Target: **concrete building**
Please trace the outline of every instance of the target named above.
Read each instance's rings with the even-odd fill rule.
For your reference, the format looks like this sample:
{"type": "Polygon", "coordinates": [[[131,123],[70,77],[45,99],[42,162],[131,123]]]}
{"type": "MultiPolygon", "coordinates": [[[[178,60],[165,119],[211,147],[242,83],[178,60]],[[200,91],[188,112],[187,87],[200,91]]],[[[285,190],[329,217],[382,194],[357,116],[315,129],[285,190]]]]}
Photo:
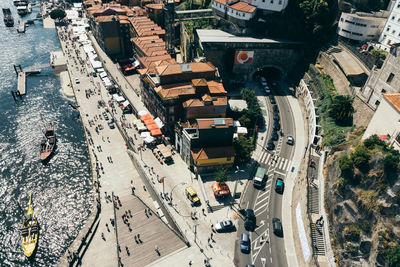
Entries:
{"type": "Polygon", "coordinates": [[[247,26],[249,22],[253,19],[256,13],[256,7],[252,5],[248,4],[244,2],[233,1],[221,0],[212,0],[211,6],[215,14],[226,19],[239,26],[243,27],[247,26]]]}
{"type": "Polygon", "coordinates": [[[392,94],[383,94],[383,98],[381,103],[377,109],[368,126],[363,136],[363,140],[375,134],[379,136],[388,135],[391,145],[398,150],[400,150],[400,93],[396,93],[392,94]]]}
{"type": "Polygon", "coordinates": [[[162,64],[155,67],[153,73],[144,74],[141,81],[143,102],[151,113],[162,120],[168,133],[172,134],[174,124],[178,121],[188,121],[186,119],[206,117],[225,117],[227,105],[227,94],[222,84],[218,79],[216,68],[210,62],[194,62],[186,64],[162,64]]]}
{"type": "Polygon", "coordinates": [[[234,126],[233,119],[229,118],[212,118],[208,119],[198,119],[192,124],[188,123],[178,123],[175,128],[175,145],[182,158],[188,165],[199,173],[214,171],[219,168],[227,168],[231,167],[234,161],[234,151],[233,146],[234,126]]]}
{"type": "Polygon", "coordinates": [[[382,32],[384,26],[387,18],[387,12],[381,11],[383,12],[367,13],[358,12],[356,13],[342,13],[339,21],[338,26],[337,32],[339,36],[352,40],[362,42],[370,40],[377,40],[382,32]]]}
{"type": "Polygon", "coordinates": [[[390,6],[389,9],[391,10],[386,23],[383,31],[379,39],[379,41],[382,45],[381,49],[382,48],[389,52],[390,47],[390,44],[393,44],[400,43],[400,0],[395,0],[397,1],[392,1],[390,6]]]}
{"type": "Polygon", "coordinates": [[[400,92],[400,44],[396,45],[393,45],[381,69],[376,69],[372,70],[370,75],[361,93],[367,103],[372,107],[376,109],[382,100],[382,94],[389,93],[396,93],[400,92]]]}

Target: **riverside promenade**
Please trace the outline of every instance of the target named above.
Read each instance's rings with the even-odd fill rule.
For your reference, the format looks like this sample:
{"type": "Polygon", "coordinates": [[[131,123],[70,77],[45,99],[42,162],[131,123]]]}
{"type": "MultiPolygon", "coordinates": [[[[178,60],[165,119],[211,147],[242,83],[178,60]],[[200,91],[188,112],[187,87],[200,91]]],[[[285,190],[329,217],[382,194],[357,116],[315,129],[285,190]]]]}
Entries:
{"type": "Polygon", "coordinates": [[[69,27],[57,28],[63,52],[67,59],[68,71],[70,81],[86,135],[93,174],[93,181],[95,194],[95,204],[98,198],[99,216],[90,216],[89,220],[60,262],[60,266],[69,266],[72,258],[73,265],[80,264],[84,266],[116,266],[124,261],[128,262],[127,266],[143,266],[160,259],[164,254],[158,255],[151,246],[155,244],[163,251],[169,254],[178,249],[186,247],[185,243],[156,216],[152,217],[152,223],[146,224],[147,233],[143,231],[141,235],[145,244],[138,246],[133,236],[140,233],[138,225],[143,221],[148,220],[144,214],[134,214],[136,209],[153,203],[148,191],[144,189],[141,179],[126,151],[126,143],[117,128],[111,129],[104,118],[103,112],[108,112],[105,105],[98,104],[108,102],[104,97],[107,93],[99,78],[92,77],[86,63],[82,58],[84,53],[81,47],[71,41],[69,37],[71,31],[69,27]],[[134,215],[129,220],[132,226],[132,232],[125,233],[122,229],[126,226],[116,214],[130,210],[134,215]],[[136,254],[142,257],[139,265],[132,260],[136,254]],[[136,197],[132,196],[131,187],[134,183],[136,189],[136,197]],[[118,246],[118,240],[124,240],[124,246],[118,246]],[[149,233],[163,233],[162,239],[157,235],[149,233]]]}

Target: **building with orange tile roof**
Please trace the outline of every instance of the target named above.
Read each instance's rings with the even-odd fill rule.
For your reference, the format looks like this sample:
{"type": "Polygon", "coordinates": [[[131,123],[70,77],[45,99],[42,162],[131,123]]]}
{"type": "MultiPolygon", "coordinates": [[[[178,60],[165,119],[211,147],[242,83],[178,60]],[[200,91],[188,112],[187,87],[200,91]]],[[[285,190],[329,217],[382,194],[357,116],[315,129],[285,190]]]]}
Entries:
{"type": "Polygon", "coordinates": [[[168,54],[165,48],[165,43],[159,36],[155,35],[156,36],[151,36],[137,37],[131,38],[132,45],[138,57],[151,57],[156,56],[167,55],[168,54]]]}
{"type": "Polygon", "coordinates": [[[256,6],[249,4],[245,2],[234,1],[222,0],[211,0],[211,6],[215,15],[222,17],[242,27],[246,27],[250,23],[254,17],[256,13],[256,6]]]}
{"type": "Polygon", "coordinates": [[[160,3],[153,3],[145,5],[145,8],[148,14],[150,19],[157,23],[159,26],[163,26],[164,22],[164,17],[163,12],[164,4],[160,3]]]}
{"type": "Polygon", "coordinates": [[[165,34],[165,30],[160,27],[147,17],[143,16],[139,16],[141,17],[134,17],[130,18],[130,24],[131,22],[130,28],[131,36],[133,37],[137,37],[150,36],[157,35],[161,38],[164,38],[165,34]]]}

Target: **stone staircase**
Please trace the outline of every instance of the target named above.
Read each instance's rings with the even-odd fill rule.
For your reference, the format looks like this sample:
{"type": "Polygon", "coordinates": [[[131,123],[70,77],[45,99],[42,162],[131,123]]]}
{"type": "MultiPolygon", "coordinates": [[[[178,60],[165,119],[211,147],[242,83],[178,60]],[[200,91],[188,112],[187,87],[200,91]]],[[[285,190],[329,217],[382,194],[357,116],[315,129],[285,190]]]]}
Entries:
{"type": "Polygon", "coordinates": [[[313,250],[313,254],[315,255],[324,256],[325,254],[325,245],[323,231],[323,227],[314,223],[312,223],[310,224],[311,230],[311,234],[313,250]]]}

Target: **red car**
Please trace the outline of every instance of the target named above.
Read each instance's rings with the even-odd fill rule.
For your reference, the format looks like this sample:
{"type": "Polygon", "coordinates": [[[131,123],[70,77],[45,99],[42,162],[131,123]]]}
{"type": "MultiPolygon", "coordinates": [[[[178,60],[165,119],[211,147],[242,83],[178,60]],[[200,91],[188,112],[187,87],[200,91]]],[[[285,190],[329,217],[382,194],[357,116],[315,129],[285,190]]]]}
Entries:
{"type": "Polygon", "coordinates": [[[211,185],[214,195],[216,198],[225,197],[229,195],[230,195],[230,190],[227,184],[225,183],[219,183],[217,182],[211,185]]]}

